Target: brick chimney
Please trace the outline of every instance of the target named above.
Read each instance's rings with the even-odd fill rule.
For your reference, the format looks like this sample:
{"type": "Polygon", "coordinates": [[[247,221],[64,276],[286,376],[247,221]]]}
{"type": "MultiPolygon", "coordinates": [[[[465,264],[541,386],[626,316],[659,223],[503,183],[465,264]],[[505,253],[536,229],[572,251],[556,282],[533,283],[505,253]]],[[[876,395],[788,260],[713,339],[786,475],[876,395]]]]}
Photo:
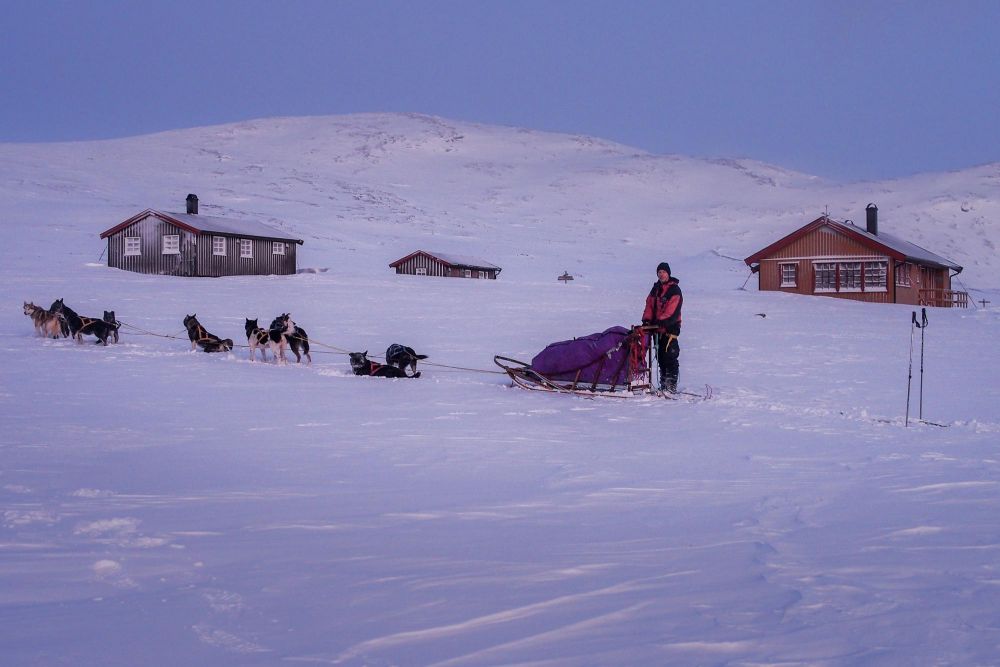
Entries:
{"type": "Polygon", "coordinates": [[[866,226],[867,232],[875,236],[878,236],[878,207],[873,203],[869,203],[866,208],[866,226]]]}
{"type": "Polygon", "coordinates": [[[188,194],[186,200],[186,210],[187,214],[198,215],[198,197],[194,194],[188,194]]]}

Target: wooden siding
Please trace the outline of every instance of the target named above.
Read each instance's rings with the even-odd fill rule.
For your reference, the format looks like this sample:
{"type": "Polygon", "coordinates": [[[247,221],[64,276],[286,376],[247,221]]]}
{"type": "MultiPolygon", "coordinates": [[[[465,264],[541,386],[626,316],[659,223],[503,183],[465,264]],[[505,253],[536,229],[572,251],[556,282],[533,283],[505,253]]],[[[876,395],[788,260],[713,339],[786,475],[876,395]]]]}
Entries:
{"type": "Polygon", "coordinates": [[[889,303],[893,302],[894,261],[889,257],[875,253],[871,248],[828,227],[820,227],[777,250],[771,255],[761,260],[759,275],[759,290],[778,291],[810,295],[828,296],[868,302],[889,303]],[[860,262],[885,262],[887,266],[886,289],[881,291],[815,292],[815,262],[825,262],[835,263],[843,261],[860,262]],[[794,287],[781,287],[781,264],[792,264],[796,266],[797,281],[794,287]]]}
{"type": "Polygon", "coordinates": [[[285,255],[272,254],[273,239],[250,239],[253,243],[253,258],[244,258],[240,256],[240,242],[243,237],[230,236],[219,234],[206,233],[199,235],[198,260],[199,276],[214,277],[233,275],[285,275],[295,273],[297,243],[285,242],[285,255]],[[226,240],[226,255],[213,255],[213,239],[216,235],[226,240]]]}
{"type": "Polygon", "coordinates": [[[108,266],[138,273],[189,276],[197,275],[196,270],[197,261],[195,235],[153,215],[148,215],[108,237],[108,266]],[[162,254],[163,235],[179,235],[180,254],[162,254]],[[140,255],[125,256],[125,237],[138,237],[140,241],[140,255]]]}
{"type": "Polygon", "coordinates": [[[241,258],[240,253],[240,239],[244,237],[208,233],[194,234],[150,214],[107,237],[108,245],[108,266],[139,273],[168,275],[216,277],[230,275],[283,275],[295,273],[297,244],[285,240],[285,255],[273,255],[273,239],[253,238],[253,258],[241,258]],[[162,254],[162,240],[165,235],[179,235],[180,254],[162,254]],[[125,256],[125,237],[138,237],[140,241],[140,256],[125,256]],[[220,236],[226,239],[226,256],[213,255],[213,236],[220,236]]]}
{"type": "MultiPolygon", "coordinates": [[[[453,267],[428,255],[420,253],[413,256],[395,267],[397,274],[403,274],[416,275],[417,269],[424,268],[427,276],[464,278],[466,269],[453,267]]],[[[478,278],[480,270],[486,273],[486,279],[496,279],[497,270],[484,268],[472,268],[472,279],[478,278]]]]}

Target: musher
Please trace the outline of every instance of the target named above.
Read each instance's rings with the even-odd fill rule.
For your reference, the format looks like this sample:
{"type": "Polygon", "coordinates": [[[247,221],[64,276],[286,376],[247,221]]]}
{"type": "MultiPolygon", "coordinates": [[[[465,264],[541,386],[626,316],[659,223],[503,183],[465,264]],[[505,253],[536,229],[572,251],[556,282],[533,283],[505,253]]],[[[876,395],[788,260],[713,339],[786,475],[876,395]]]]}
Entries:
{"type": "Polygon", "coordinates": [[[657,267],[657,280],[646,299],[642,320],[642,325],[658,327],[651,332],[651,344],[655,344],[660,375],[659,380],[660,389],[676,394],[679,371],[679,357],[680,351],[678,341],[681,328],[681,315],[683,298],[678,279],[672,277],[668,262],[661,262],[657,267]]]}

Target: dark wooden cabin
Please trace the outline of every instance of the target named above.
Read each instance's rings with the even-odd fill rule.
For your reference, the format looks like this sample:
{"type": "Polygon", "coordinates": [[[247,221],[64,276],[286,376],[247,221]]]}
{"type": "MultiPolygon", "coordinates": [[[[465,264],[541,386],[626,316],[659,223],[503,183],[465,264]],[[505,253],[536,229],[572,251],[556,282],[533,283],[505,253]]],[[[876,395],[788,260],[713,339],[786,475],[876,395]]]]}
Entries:
{"type": "Polygon", "coordinates": [[[496,279],[502,269],[498,266],[475,258],[461,257],[449,254],[418,250],[391,263],[388,267],[395,268],[397,274],[419,275],[460,278],[489,279],[496,279]]]}
{"type": "Polygon", "coordinates": [[[745,263],[759,273],[759,290],[836,297],[869,302],[951,307],[968,307],[967,292],[952,290],[951,279],[964,268],[934,253],[878,229],[878,208],[870,203],[866,209],[866,228],[860,228],[850,222],[838,221],[824,215],[745,259],[745,263]]]}
{"type": "Polygon", "coordinates": [[[107,240],[108,266],[140,273],[185,276],[215,277],[237,275],[283,275],[296,273],[296,248],[304,242],[286,233],[256,221],[198,215],[198,197],[188,194],[186,213],[171,213],[147,209],[101,233],[100,237],[107,240]]]}

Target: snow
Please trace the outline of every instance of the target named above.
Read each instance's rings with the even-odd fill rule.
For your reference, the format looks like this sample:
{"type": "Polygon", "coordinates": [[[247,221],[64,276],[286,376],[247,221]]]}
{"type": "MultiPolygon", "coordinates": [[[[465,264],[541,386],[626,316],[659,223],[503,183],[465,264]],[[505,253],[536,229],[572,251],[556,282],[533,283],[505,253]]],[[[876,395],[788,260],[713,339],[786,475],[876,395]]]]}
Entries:
{"type": "Polygon", "coordinates": [[[200,665],[993,664],[1000,653],[1000,530],[999,291],[996,284],[1000,166],[873,184],[836,185],[760,163],[646,155],[605,141],[411,116],[375,115],[279,119],[95,143],[0,146],[0,193],[5,201],[0,344],[5,360],[0,379],[0,627],[3,664],[200,665]],[[923,415],[941,427],[918,422],[921,332],[910,330],[911,308],[758,292],[740,260],[821,212],[860,218],[867,201],[879,203],[880,226],[966,266],[961,277],[988,309],[930,309],[924,334],[923,415]],[[715,389],[707,403],[578,398],[512,389],[492,363],[494,353],[526,360],[551,342],[634,322],[661,260],[669,260],[685,292],[680,384],[715,389]],[[299,267],[330,270],[284,277],[189,279],[131,274],[102,266],[100,232],[142,210],[178,204],[191,191],[207,215],[250,216],[303,238],[299,267]],[[313,338],[313,365],[251,363],[246,348],[219,355],[191,352],[180,321],[193,312],[211,332],[243,342],[243,318],[270,318],[287,311],[313,338]],[[84,316],[112,309],[131,327],[110,347],[37,338],[20,302],[50,303],[59,297],[84,316]],[[387,263],[421,246],[492,258],[505,269],[497,281],[395,276],[387,263]],[[352,377],[343,349],[381,353],[395,341],[429,355],[418,381],[352,377]],[[909,427],[904,424],[911,339],[913,372],[909,427]],[[568,268],[577,279],[567,285],[554,279],[568,268]]]}

